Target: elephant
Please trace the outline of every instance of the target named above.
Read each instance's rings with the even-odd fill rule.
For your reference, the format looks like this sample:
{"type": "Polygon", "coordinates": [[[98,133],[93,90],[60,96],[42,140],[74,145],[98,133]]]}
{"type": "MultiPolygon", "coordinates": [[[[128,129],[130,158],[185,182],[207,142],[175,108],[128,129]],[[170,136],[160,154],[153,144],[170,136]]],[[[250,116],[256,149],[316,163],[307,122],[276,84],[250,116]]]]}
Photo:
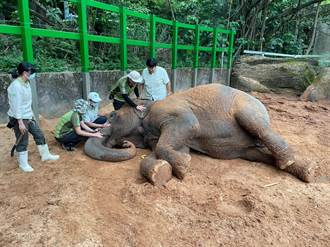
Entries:
{"type": "Polygon", "coordinates": [[[296,159],[292,150],[285,140],[271,129],[269,116],[265,106],[256,98],[242,91],[220,84],[210,84],[199,86],[180,92],[175,93],[160,101],[152,102],[148,101],[144,102],[146,108],[145,112],[140,112],[129,106],[125,106],[118,110],[111,113],[109,117],[110,127],[105,130],[103,139],[89,138],[85,144],[84,150],[87,155],[95,159],[111,161],[120,161],[133,158],[136,153],[136,148],[149,148],[153,151],[140,162],[140,173],[155,185],[164,185],[171,179],[173,175],[179,179],[183,179],[189,170],[191,158],[189,151],[194,150],[214,158],[223,159],[232,159],[241,158],[249,161],[260,162],[273,165],[280,169],[288,172],[306,182],[310,182],[313,175],[313,169],[305,165],[296,159]]]}

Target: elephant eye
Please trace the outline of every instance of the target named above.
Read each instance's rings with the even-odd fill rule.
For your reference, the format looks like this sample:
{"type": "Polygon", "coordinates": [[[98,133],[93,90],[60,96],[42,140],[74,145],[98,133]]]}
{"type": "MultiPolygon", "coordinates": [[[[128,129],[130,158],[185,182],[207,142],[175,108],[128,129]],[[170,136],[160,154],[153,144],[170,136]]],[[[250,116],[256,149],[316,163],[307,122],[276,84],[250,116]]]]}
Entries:
{"type": "Polygon", "coordinates": [[[109,119],[114,120],[115,119],[117,114],[116,113],[115,111],[114,111],[110,113],[109,118],[109,119]]]}

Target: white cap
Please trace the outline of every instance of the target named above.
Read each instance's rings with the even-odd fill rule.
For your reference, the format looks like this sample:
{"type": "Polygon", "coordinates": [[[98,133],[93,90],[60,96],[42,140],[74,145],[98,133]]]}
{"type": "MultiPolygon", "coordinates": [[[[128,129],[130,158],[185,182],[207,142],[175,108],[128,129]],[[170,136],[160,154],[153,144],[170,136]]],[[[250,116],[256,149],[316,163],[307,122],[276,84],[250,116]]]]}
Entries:
{"type": "Polygon", "coordinates": [[[100,102],[101,100],[101,99],[98,93],[96,92],[90,92],[88,95],[88,99],[96,103],[100,102]]]}
{"type": "Polygon", "coordinates": [[[135,71],[132,71],[126,76],[136,83],[142,83],[143,79],[139,72],[135,71]]]}

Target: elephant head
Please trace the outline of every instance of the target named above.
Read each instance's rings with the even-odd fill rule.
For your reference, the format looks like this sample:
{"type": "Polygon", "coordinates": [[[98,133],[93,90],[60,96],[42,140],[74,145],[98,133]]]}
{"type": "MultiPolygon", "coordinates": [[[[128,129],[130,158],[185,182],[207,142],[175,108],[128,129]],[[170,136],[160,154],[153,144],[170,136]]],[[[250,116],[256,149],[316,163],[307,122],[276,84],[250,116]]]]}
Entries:
{"type": "Polygon", "coordinates": [[[134,157],[136,153],[136,147],[140,148],[144,148],[144,133],[142,125],[142,121],[149,111],[151,104],[152,103],[144,102],[142,103],[147,107],[147,111],[141,112],[129,106],[124,106],[119,110],[111,112],[109,116],[110,127],[106,128],[102,132],[104,136],[102,139],[90,138],[86,142],[84,150],[87,155],[95,159],[111,161],[121,161],[130,159],[134,157]]]}
{"type": "Polygon", "coordinates": [[[109,147],[121,146],[125,140],[129,140],[139,147],[143,147],[143,133],[142,122],[148,111],[143,112],[139,112],[139,111],[129,106],[125,106],[120,109],[116,111],[111,112],[109,117],[110,127],[106,132],[107,137],[105,145],[109,147]]]}

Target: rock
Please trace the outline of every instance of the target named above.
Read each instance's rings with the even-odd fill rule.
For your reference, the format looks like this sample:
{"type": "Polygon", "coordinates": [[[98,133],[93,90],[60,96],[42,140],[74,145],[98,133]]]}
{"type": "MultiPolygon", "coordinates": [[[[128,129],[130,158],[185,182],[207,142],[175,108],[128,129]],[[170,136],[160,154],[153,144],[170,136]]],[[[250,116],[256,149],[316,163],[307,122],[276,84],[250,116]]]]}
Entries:
{"type": "Polygon", "coordinates": [[[313,60],[291,59],[286,59],[270,58],[258,56],[242,56],[238,62],[234,65],[232,75],[231,86],[246,91],[255,91],[274,90],[282,88],[288,88],[293,89],[299,92],[303,92],[307,87],[315,81],[317,73],[317,62],[313,60]]]}
{"type": "Polygon", "coordinates": [[[321,100],[330,100],[330,68],[324,68],[321,72],[318,78],[315,83],[314,83],[307,88],[300,98],[301,100],[306,101],[311,101],[313,102],[321,100]]]}
{"type": "Polygon", "coordinates": [[[240,85],[240,89],[248,92],[252,91],[261,92],[270,92],[270,89],[263,85],[258,81],[254,79],[248,77],[242,76],[238,76],[237,80],[240,85]]]}

